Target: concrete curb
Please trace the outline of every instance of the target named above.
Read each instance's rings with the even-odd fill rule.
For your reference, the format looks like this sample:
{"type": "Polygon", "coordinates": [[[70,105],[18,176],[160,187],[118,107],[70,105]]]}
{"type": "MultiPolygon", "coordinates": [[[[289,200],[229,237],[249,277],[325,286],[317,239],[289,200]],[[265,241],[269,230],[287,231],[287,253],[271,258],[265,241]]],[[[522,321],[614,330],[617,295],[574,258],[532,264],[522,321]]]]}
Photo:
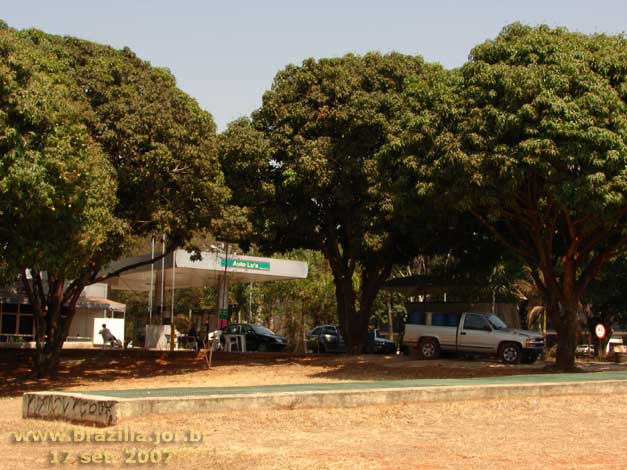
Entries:
{"type": "Polygon", "coordinates": [[[22,418],[36,418],[50,420],[58,420],[96,426],[111,426],[117,424],[121,416],[119,404],[120,400],[105,396],[92,395],[70,392],[30,392],[24,394],[22,401],[22,418]]]}
{"type": "Polygon", "coordinates": [[[125,419],[139,416],[181,413],[211,413],[217,410],[292,409],[319,408],[346,408],[373,405],[386,405],[421,402],[442,402],[494,398],[549,396],[576,394],[592,394],[627,393],[627,382],[623,380],[522,384],[457,386],[443,386],[289,392],[258,393],[226,395],[197,395],[168,397],[115,398],[104,395],[99,396],[68,392],[34,392],[24,394],[22,405],[22,418],[57,420],[95,426],[113,426],[125,419]]]}

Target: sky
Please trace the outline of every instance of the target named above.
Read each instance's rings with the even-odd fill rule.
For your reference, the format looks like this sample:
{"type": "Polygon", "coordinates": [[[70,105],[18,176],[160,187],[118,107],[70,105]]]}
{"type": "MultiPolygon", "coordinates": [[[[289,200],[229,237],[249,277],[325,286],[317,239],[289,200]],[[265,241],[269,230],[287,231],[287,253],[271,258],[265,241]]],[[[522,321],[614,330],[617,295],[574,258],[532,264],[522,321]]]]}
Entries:
{"type": "Polygon", "coordinates": [[[585,33],[624,33],[627,28],[627,0],[442,0],[436,1],[376,0],[318,0],[306,2],[295,0],[228,1],[172,0],[110,0],[97,2],[90,0],[0,0],[0,18],[16,29],[36,28],[55,34],[75,36],[120,48],[128,47],[155,66],[168,68],[176,76],[179,87],[197,100],[201,107],[212,114],[220,132],[231,121],[249,114],[260,106],[263,93],[270,88],[274,75],[288,64],[299,64],[306,58],[336,57],[350,52],[360,54],[374,50],[382,52],[396,51],[424,57],[427,61],[438,62],[449,68],[461,66],[465,62],[472,47],[496,36],[504,26],[516,21],[532,25],[547,24],[585,33]]]}

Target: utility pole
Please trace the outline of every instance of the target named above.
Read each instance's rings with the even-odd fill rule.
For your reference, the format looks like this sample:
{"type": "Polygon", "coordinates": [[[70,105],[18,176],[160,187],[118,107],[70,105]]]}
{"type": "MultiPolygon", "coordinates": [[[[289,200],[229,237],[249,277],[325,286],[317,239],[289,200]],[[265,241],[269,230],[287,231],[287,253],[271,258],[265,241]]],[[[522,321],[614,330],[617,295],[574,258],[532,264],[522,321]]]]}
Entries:
{"type": "Polygon", "coordinates": [[[175,286],[176,264],[176,250],[173,250],[172,255],[172,279],[171,302],[171,313],[170,320],[171,328],[170,347],[170,351],[174,351],[175,347],[175,334],[176,332],[174,323],[174,319],[175,295],[175,286]]]}
{"type": "MultiPolygon", "coordinates": [[[[149,292],[148,306],[149,312],[149,324],[152,324],[153,303],[154,291],[154,261],[151,264],[151,272],[149,292]]],[[[154,260],[155,255],[155,239],[154,234],[151,238],[151,259],[154,260]]]]}

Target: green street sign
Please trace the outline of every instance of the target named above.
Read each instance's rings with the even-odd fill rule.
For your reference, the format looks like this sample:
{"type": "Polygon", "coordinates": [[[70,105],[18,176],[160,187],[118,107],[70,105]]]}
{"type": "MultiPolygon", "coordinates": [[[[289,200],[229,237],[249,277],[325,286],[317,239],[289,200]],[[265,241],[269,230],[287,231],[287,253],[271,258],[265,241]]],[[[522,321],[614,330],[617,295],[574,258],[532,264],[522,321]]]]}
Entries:
{"type": "Polygon", "coordinates": [[[236,259],[228,259],[228,262],[222,257],[219,264],[223,267],[227,266],[227,267],[257,270],[261,270],[270,271],[270,262],[255,261],[236,259]]]}

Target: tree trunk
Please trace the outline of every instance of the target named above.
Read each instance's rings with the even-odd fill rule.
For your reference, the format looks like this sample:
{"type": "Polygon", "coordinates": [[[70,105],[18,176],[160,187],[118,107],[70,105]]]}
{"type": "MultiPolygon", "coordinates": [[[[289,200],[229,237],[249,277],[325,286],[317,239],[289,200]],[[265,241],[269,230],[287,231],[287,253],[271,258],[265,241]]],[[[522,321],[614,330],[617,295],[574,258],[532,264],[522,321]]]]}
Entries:
{"type": "Polygon", "coordinates": [[[37,352],[32,373],[37,378],[45,378],[55,374],[58,369],[61,354],[62,344],[57,347],[50,343],[46,342],[45,347],[38,351],[37,352]]]}
{"type": "MultiPolygon", "coordinates": [[[[45,340],[41,342],[36,349],[35,358],[33,366],[33,375],[38,378],[43,378],[51,376],[57,371],[61,356],[62,347],[68,334],[70,324],[75,312],[75,308],[61,308],[57,311],[48,310],[46,321],[40,322],[45,325],[45,340]]],[[[35,312],[36,317],[38,312],[35,312]]]]}
{"type": "Polygon", "coordinates": [[[388,324],[388,339],[392,341],[394,341],[393,311],[392,304],[392,292],[390,291],[387,296],[387,302],[388,324]]]}
{"type": "Polygon", "coordinates": [[[350,354],[359,354],[364,342],[359,340],[361,330],[360,325],[359,316],[356,310],[355,299],[356,297],[352,279],[352,276],[348,276],[345,272],[338,275],[334,273],[334,281],[338,315],[340,330],[343,334],[346,345],[347,352],[350,354]]]}
{"type": "Polygon", "coordinates": [[[532,271],[535,282],[542,294],[545,305],[545,309],[557,334],[557,353],[554,368],[559,371],[575,371],[575,351],[577,344],[579,328],[577,317],[579,298],[574,289],[575,267],[571,264],[565,267],[562,284],[550,269],[544,269],[541,274],[537,271],[532,271]]]}
{"type": "Polygon", "coordinates": [[[329,260],[333,270],[338,315],[340,330],[344,338],[346,346],[346,350],[348,354],[360,354],[364,351],[367,337],[368,325],[370,318],[372,306],[371,292],[364,292],[365,285],[362,281],[362,289],[360,297],[361,301],[359,310],[357,310],[356,300],[357,296],[353,282],[353,272],[348,266],[344,266],[341,261],[335,260],[329,260]]]}
{"type": "Polygon", "coordinates": [[[322,250],[332,269],[340,330],[345,340],[347,352],[351,354],[363,354],[366,345],[368,328],[374,301],[383,283],[389,275],[392,266],[387,260],[382,262],[374,262],[367,266],[360,266],[360,274],[359,309],[357,309],[357,297],[354,284],[353,276],[358,265],[357,260],[350,256],[350,249],[338,243],[333,224],[328,225],[329,237],[322,245],[322,250]]]}
{"type": "Polygon", "coordinates": [[[378,270],[371,267],[362,269],[359,297],[359,310],[356,309],[355,302],[355,294],[352,282],[350,284],[352,302],[350,307],[352,308],[352,316],[345,318],[345,336],[348,354],[362,354],[365,350],[367,339],[369,323],[372,315],[372,311],[376,297],[380,290],[382,284],[389,274],[390,266],[385,266],[378,270]]]}
{"type": "Polygon", "coordinates": [[[552,313],[552,320],[558,336],[557,351],[555,369],[559,371],[571,371],[576,370],[575,365],[575,351],[577,344],[578,332],[577,313],[576,302],[562,305],[556,311],[552,313]]]}
{"type": "Polygon", "coordinates": [[[37,378],[49,377],[56,372],[59,364],[62,347],[68,333],[71,321],[74,315],[78,298],[84,287],[84,282],[74,281],[66,292],[64,288],[64,281],[57,280],[49,275],[47,282],[47,293],[44,289],[41,274],[36,272],[32,274],[32,281],[28,281],[25,267],[22,271],[22,282],[30,302],[33,307],[34,331],[36,346],[33,363],[32,375],[37,378]]]}

